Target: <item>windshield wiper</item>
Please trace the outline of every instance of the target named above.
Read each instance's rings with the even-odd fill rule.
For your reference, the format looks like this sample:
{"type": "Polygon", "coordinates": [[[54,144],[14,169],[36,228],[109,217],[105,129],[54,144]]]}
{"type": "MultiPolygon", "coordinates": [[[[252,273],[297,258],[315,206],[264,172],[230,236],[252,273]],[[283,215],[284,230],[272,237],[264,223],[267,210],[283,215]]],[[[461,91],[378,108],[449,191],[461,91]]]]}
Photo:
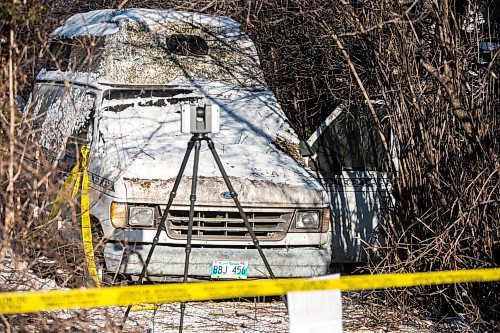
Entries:
{"type": "Polygon", "coordinates": [[[120,105],[108,106],[103,108],[103,111],[120,112],[124,110],[129,107],[131,107],[135,104],[118,104],[120,105]]]}

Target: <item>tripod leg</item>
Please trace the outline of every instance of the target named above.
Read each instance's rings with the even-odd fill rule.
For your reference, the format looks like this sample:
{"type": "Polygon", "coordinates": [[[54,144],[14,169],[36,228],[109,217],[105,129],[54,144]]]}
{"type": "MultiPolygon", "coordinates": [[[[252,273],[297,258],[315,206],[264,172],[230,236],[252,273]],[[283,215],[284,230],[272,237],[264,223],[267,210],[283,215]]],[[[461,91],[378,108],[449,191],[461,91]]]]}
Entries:
{"type": "Polygon", "coordinates": [[[217,165],[222,175],[228,189],[239,211],[240,215],[243,220],[246,227],[254,244],[258,251],[271,278],[275,277],[269,264],[264,254],[257,238],[254,232],[252,227],[248,221],[248,218],[243,210],[238,198],[238,194],[235,192],[222,164],[220,159],[215,149],[213,142],[210,138],[206,137],[205,139],[217,165]]]}
{"type": "MultiPolygon", "coordinates": [[[[192,139],[188,142],[188,146],[182,162],[177,176],[174,183],[166,208],[163,213],[150,249],[144,265],[138,280],[137,284],[142,284],[147,271],[148,266],[155,248],[158,243],[160,234],[162,230],[166,230],[165,225],[166,220],[173,201],[175,197],[178,188],[188,160],[191,152],[195,144],[195,138],[190,138],[192,139]]],[[[130,311],[131,307],[130,305],[126,311],[124,316],[124,320],[126,320],[130,311]]]]}
{"type": "MultiPolygon", "coordinates": [[[[190,206],[188,226],[187,237],[187,241],[185,249],[185,260],[183,282],[186,283],[188,276],[189,264],[191,249],[192,234],[194,215],[194,207],[196,199],[197,181],[199,158],[201,144],[201,140],[197,140],[194,145],[195,150],[192,183],[191,185],[190,206]]],[[[184,314],[186,305],[183,301],[180,306],[181,311],[180,318],[179,333],[182,333],[183,327],[184,314]]]]}

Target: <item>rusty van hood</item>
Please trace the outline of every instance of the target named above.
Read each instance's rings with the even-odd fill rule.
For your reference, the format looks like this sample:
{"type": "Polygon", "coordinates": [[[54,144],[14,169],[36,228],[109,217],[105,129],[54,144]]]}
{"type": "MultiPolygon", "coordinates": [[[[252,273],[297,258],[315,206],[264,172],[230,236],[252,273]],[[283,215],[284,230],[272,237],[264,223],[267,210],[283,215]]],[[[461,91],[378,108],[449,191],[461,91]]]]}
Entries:
{"type": "MultiPolygon", "coordinates": [[[[325,190],[313,175],[288,154],[269,145],[264,153],[258,148],[227,145],[224,149],[217,149],[221,162],[242,205],[249,207],[319,207],[327,205],[328,199],[325,190]]],[[[144,148],[142,152],[120,162],[110,154],[99,156],[98,161],[91,161],[91,173],[113,181],[113,194],[118,200],[139,203],[165,204],[168,200],[183,159],[183,154],[174,153],[168,149],[148,150],[144,148]]],[[[196,205],[235,206],[219,169],[209,149],[202,143],[199,160],[196,199],[196,205]]],[[[192,152],[180,181],[174,204],[189,205],[193,170],[194,151],[192,152]]]]}
{"type": "MultiPolygon", "coordinates": [[[[275,205],[279,206],[316,205],[327,205],[327,194],[311,172],[305,168],[281,146],[298,146],[299,139],[287,120],[271,91],[254,91],[234,88],[223,83],[214,82],[201,87],[191,86],[192,93],[175,95],[176,101],[163,97],[138,98],[131,100],[109,100],[100,113],[99,130],[100,137],[91,164],[91,171],[98,175],[114,180],[118,191],[122,186],[125,193],[116,195],[135,202],[152,202],[163,203],[167,200],[187,149],[187,142],[194,137],[190,134],[181,133],[180,105],[184,99],[205,96],[199,103],[208,98],[211,103],[220,106],[220,132],[208,134],[223,165],[242,203],[246,205],[275,205]]],[[[220,172],[204,137],[200,143],[197,204],[216,204],[232,205],[231,201],[222,197],[227,190],[220,172]]],[[[176,202],[189,203],[190,182],[186,182],[192,175],[194,154],[193,150],[187,164],[177,196],[176,202]]]]}
{"type": "MultiPolygon", "coordinates": [[[[252,180],[239,177],[230,177],[230,181],[242,205],[249,207],[301,207],[322,207],[325,202],[324,194],[321,188],[313,188],[305,186],[278,184],[262,180],[252,180]]],[[[175,181],[174,177],[167,180],[151,179],[124,178],[124,184],[127,194],[127,200],[131,202],[147,202],[164,203],[168,200],[175,181]]],[[[234,206],[234,202],[222,177],[201,177],[197,178],[196,205],[221,206],[234,206]]],[[[174,202],[177,205],[190,205],[190,198],[192,177],[182,177],[174,202]]]]}
{"type": "MultiPolygon", "coordinates": [[[[222,149],[218,149],[223,166],[242,205],[249,207],[319,207],[327,205],[328,200],[326,192],[311,172],[298,163],[294,158],[282,151],[269,145],[264,153],[259,149],[228,145],[222,149]]],[[[173,153],[166,148],[155,150],[145,149],[141,152],[120,163],[110,154],[98,156],[98,163],[90,163],[100,168],[90,168],[93,174],[112,181],[114,192],[111,194],[121,201],[141,203],[167,204],[183,158],[182,154],[173,153]]],[[[196,205],[234,206],[233,200],[210,151],[203,142],[200,154],[196,197],[196,205]]],[[[188,161],[173,204],[189,205],[193,167],[193,152],[188,161]]]]}

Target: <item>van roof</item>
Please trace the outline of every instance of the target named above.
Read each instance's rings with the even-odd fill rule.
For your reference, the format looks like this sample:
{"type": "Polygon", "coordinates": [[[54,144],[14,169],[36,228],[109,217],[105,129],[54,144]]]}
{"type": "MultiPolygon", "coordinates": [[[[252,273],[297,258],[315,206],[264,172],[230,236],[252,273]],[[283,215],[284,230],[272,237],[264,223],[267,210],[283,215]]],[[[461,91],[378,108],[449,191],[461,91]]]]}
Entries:
{"type": "Polygon", "coordinates": [[[110,35],[118,32],[120,22],[125,20],[138,22],[146,25],[150,31],[155,31],[160,30],[166,25],[182,23],[197,26],[208,26],[226,31],[239,32],[239,23],[229,18],[220,16],[214,16],[205,14],[182,11],[143,9],[136,9],[132,8],[119,10],[111,9],[98,10],[76,14],[67,19],[63,26],[56,29],[51,36],[58,37],[98,36],[110,35]]]}

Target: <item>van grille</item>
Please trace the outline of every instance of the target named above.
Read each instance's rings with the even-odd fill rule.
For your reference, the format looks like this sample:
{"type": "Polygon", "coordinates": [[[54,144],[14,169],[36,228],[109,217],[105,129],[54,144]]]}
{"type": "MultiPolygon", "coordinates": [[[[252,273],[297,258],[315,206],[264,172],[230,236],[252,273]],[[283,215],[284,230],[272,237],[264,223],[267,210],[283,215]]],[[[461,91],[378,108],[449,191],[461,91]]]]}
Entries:
{"type": "MultiPolygon", "coordinates": [[[[240,212],[195,211],[193,222],[193,234],[192,239],[205,240],[252,240],[239,213],[240,212]]],[[[285,237],[292,215],[290,212],[245,212],[255,234],[259,240],[280,240],[285,237]]],[[[188,230],[189,210],[174,210],[170,211],[168,216],[167,231],[170,238],[177,239],[186,239],[188,230]]]]}

